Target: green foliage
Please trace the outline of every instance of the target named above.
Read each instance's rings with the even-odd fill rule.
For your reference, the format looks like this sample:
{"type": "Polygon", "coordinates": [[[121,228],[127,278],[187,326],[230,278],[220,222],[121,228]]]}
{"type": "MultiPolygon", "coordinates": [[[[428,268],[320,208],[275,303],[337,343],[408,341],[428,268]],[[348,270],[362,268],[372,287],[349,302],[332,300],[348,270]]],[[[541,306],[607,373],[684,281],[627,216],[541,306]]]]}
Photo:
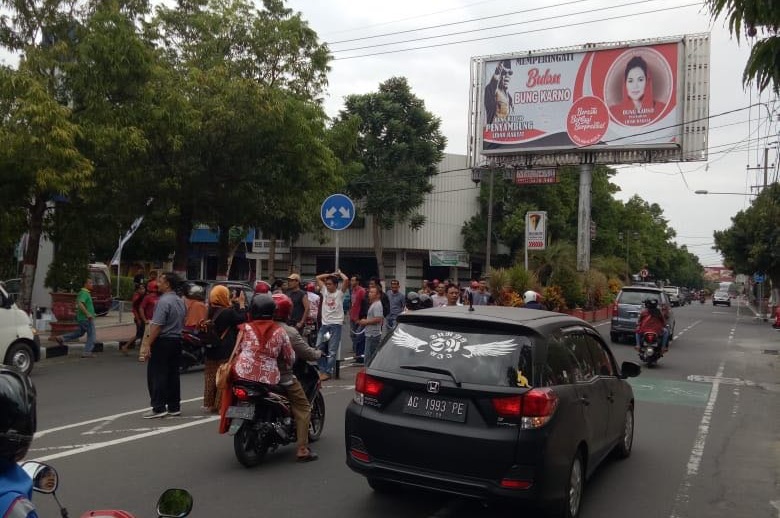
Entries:
{"type": "Polygon", "coordinates": [[[584,307],[586,303],[586,299],[582,281],[575,269],[568,266],[564,266],[555,270],[549,280],[549,285],[560,287],[562,296],[566,303],[568,308],[572,309],[576,307],[584,307]]]}
{"type": "Polygon", "coordinates": [[[593,268],[586,272],[582,276],[582,283],[585,299],[584,308],[590,310],[600,308],[605,306],[610,294],[607,277],[604,273],[593,268]]]}
{"type": "Polygon", "coordinates": [[[122,276],[118,277],[112,273],[111,278],[112,292],[118,300],[130,301],[135,291],[135,285],[132,277],[128,276],[122,276]],[[117,295],[117,282],[119,283],[118,296],[117,295]]]}
{"type": "Polygon", "coordinates": [[[54,214],[53,221],[50,231],[51,238],[55,244],[54,255],[43,284],[54,292],[76,292],[82,287],[88,276],[89,250],[80,220],[85,217],[82,204],[76,198],[69,203],[58,204],[54,214]]]}
{"type": "Polygon", "coordinates": [[[507,270],[509,283],[513,290],[518,293],[521,294],[530,289],[534,289],[538,281],[535,275],[531,272],[525,269],[522,264],[516,264],[507,270]]]}

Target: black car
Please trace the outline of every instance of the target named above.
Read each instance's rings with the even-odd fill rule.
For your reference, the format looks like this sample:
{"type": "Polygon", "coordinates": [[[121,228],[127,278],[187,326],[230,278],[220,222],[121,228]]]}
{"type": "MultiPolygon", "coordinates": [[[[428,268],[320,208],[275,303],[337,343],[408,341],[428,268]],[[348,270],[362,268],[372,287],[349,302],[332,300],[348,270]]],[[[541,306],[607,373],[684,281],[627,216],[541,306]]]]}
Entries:
{"type": "Polygon", "coordinates": [[[556,516],[575,517],[579,512],[585,479],[612,450],[623,458],[631,454],[634,425],[634,395],[625,378],[640,374],[639,365],[626,361],[619,369],[610,350],[592,325],[574,317],[546,311],[489,306],[435,308],[400,315],[397,327],[387,335],[366,368],[357,374],[354,400],[347,407],[345,424],[347,466],[368,478],[368,484],[378,492],[411,485],[480,499],[507,498],[540,502],[551,508],[556,516]]]}

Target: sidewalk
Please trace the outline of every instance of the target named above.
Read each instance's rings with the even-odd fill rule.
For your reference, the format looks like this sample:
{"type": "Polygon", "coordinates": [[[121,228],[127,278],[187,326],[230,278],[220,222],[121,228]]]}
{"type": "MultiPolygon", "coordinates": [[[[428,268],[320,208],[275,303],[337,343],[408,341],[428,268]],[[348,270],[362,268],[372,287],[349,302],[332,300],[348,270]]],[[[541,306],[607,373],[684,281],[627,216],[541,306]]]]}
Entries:
{"type": "MultiPolygon", "coordinates": [[[[107,315],[96,317],[95,321],[96,333],[96,345],[95,349],[99,352],[106,349],[114,349],[118,350],[120,343],[132,338],[135,333],[135,326],[131,313],[127,311],[121,312],[112,310],[107,315]]],[[[63,346],[59,346],[50,336],[50,331],[39,331],[41,346],[41,360],[55,357],[68,355],[72,348],[80,354],[84,347],[86,336],[75,342],[68,342],[63,346]]]]}

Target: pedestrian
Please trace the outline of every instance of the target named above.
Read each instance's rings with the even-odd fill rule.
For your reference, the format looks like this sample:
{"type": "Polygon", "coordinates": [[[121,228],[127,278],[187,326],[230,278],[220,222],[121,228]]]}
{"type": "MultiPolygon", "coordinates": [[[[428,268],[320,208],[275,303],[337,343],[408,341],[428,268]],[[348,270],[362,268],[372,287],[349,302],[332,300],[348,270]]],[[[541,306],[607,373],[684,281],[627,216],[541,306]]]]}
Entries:
{"type": "Polygon", "coordinates": [[[360,275],[356,274],[350,278],[351,292],[351,304],[349,313],[351,329],[351,335],[353,347],[353,354],[357,362],[362,361],[364,354],[365,340],[365,336],[361,327],[357,322],[364,317],[368,308],[365,289],[361,285],[361,279],[360,275]]]}
{"type": "Polygon", "coordinates": [[[181,415],[180,402],[180,385],[179,370],[181,358],[181,337],[186,309],[183,301],[176,293],[179,281],[174,272],[164,272],[158,277],[157,288],[161,294],[150,322],[150,352],[147,358],[147,381],[152,409],[143,415],[144,419],[159,418],[169,415],[176,416],[181,415]]]}
{"type": "Polygon", "coordinates": [[[369,287],[368,295],[369,307],[366,316],[359,321],[360,325],[365,327],[365,338],[364,361],[367,364],[377,349],[380,343],[382,326],[384,319],[383,309],[380,296],[381,292],[379,286],[375,285],[369,287]]]}
{"type": "Polygon", "coordinates": [[[91,278],[87,277],[76,298],[76,318],[79,329],[55,338],[56,342],[61,345],[68,341],[77,340],[86,333],[86,340],[84,350],[81,356],[83,358],[94,358],[93,352],[95,343],[95,328],[94,324],[95,312],[92,298],[90,293],[93,287],[93,282],[91,278]]]}
{"type": "Polygon", "coordinates": [[[386,319],[387,328],[392,329],[395,327],[398,316],[404,311],[405,299],[405,295],[400,290],[400,284],[398,280],[394,279],[390,281],[390,288],[386,293],[389,303],[389,313],[386,319]]]}
{"type": "Polygon", "coordinates": [[[221,394],[216,385],[216,373],[219,367],[229,359],[237,338],[237,326],[247,321],[246,302],[244,292],[240,290],[235,302],[231,300],[230,292],[225,285],[215,285],[209,293],[209,306],[207,318],[212,321],[215,334],[220,337],[218,345],[205,349],[203,412],[216,413],[220,407],[220,398],[221,394]]]}
{"type": "Polygon", "coordinates": [[[309,299],[306,292],[301,287],[301,280],[300,275],[296,273],[292,273],[287,277],[288,287],[285,294],[291,299],[293,306],[289,324],[293,326],[300,333],[302,333],[308,316],[309,308],[309,299]]]}
{"type": "Polygon", "coordinates": [[[321,315],[322,324],[317,336],[316,348],[323,350],[323,356],[319,359],[320,379],[324,382],[332,377],[335,364],[338,359],[343,324],[345,317],[343,302],[345,292],[349,292],[349,279],[339,269],[335,272],[317,275],[316,279],[322,296],[321,315]]]}
{"type": "Polygon", "coordinates": [[[35,507],[31,502],[33,490],[33,480],[17,463],[24,458],[33,439],[36,429],[36,391],[29,377],[15,368],[0,366],[0,516],[7,518],[37,518],[35,507]]]}
{"type": "Polygon", "coordinates": [[[434,293],[430,296],[434,307],[442,307],[447,305],[446,286],[443,284],[437,282],[434,293]]]}
{"type": "Polygon", "coordinates": [[[309,310],[304,331],[304,336],[310,345],[314,345],[316,342],[316,335],[320,326],[321,295],[315,291],[316,289],[315,283],[309,281],[306,286],[307,297],[309,301],[309,310]]]}
{"type": "MultiPolygon", "coordinates": [[[[383,318],[385,318],[389,315],[390,311],[390,304],[389,299],[387,295],[384,290],[384,286],[379,278],[374,276],[370,278],[369,283],[369,287],[374,286],[378,287],[378,292],[382,306],[383,310],[383,318]]],[[[368,304],[366,308],[368,310],[368,304]]]]}
{"type": "Polygon", "coordinates": [[[134,348],[136,340],[140,344],[143,339],[144,333],[144,321],[141,315],[140,307],[146,293],[146,286],[142,283],[136,284],[136,289],[132,297],[131,302],[132,313],[135,326],[135,333],[133,337],[125,342],[120,348],[120,350],[123,354],[127,354],[129,349],[134,348]]]}
{"type": "Polygon", "coordinates": [[[201,286],[191,282],[187,287],[184,294],[185,314],[185,318],[183,324],[184,328],[195,329],[198,327],[199,323],[207,318],[207,313],[208,309],[205,303],[205,289],[201,286]]]}
{"type": "Polygon", "coordinates": [[[472,305],[489,305],[493,303],[493,300],[491,295],[487,288],[487,284],[486,280],[482,279],[478,282],[478,286],[476,291],[472,291],[472,305]]]}
{"type": "Polygon", "coordinates": [[[275,279],[272,285],[272,294],[283,293],[284,293],[285,283],[286,282],[282,279],[275,279]]]}
{"type": "Polygon", "coordinates": [[[446,290],[446,306],[463,306],[459,299],[460,297],[460,290],[457,284],[448,284],[446,290]]]}

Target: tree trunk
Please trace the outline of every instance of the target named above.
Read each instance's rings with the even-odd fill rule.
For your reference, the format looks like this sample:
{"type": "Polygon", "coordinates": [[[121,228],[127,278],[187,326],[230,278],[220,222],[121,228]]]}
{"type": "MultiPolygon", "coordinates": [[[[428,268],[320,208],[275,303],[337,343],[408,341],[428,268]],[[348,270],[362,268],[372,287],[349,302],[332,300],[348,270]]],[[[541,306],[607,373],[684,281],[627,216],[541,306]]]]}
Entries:
{"type": "Polygon", "coordinates": [[[374,250],[377,264],[377,274],[380,279],[384,281],[385,277],[383,257],[383,245],[381,237],[381,228],[379,224],[379,218],[375,217],[372,220],[372,230],[374,246],[374,250]]]}
{"type": "Polygon", "coordinates": [[[222,224],[217,227],[218,235],[218,253],[217,280],[227,280],[229,277],[229,271],[230,265],[228,259],[230,249],[229,240],[229,229],[224,227],[222,224]]]}
{"type": "Polygon", "coordinates": [[[41,238],[43,231],[43,222],[46,209],[46,202],[39,197],[35,201],[29,208],[29,232],[26,249],[24,252],[23,265],[20,292],[20,304],[22,309],[28,313],[31,313],[32,307],[31,301],[38,259],[41,238]]]}
{"type": "Polygon", "coordinates": [[[182,278],[187,278],[189,249],[189,245],[192,228],[192,207],[182,205],[180,217],[177,224],[176,231],[176,247],[173,265],[174,272],[182,278]]]}
{"type": "Polygon", "coordinates": [[[275,264],[276,242],[277,237],[275,233],[269,235],[269,239],[268,270],[269,271],[268,276],[270,282],[274,282],[276,279],[274,274],[275,270],[275,264]]]}

